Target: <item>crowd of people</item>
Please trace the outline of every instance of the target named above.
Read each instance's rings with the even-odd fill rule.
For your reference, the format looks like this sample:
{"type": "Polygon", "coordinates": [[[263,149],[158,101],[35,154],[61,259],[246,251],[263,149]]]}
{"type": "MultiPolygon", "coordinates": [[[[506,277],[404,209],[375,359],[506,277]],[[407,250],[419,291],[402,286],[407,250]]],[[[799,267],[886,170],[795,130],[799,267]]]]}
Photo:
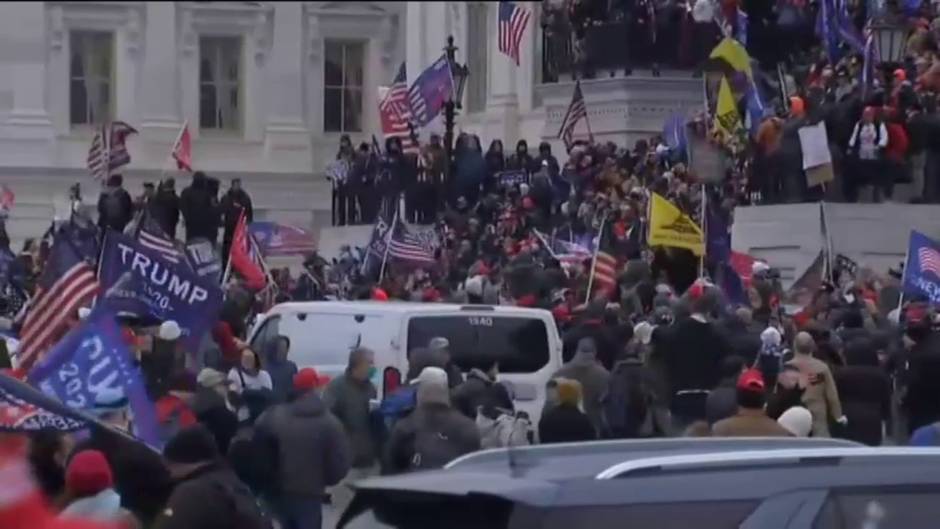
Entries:
{"type": "MultiPolygon", "coordinates": [[[[417,155],[406,154],[399,139],[356,146],[344,136],[337,157],[348,169],[334,181],[334,223],[373,224],[395,217],[435,227],[434,264],[382,259],[380,270],[364,266],[369,252],[350,248],[333,261],[310,255],[296,279],[288,269],[273,271],[279,301],[343,299],[516,305],[550,310],[564,342],[564,365],[550,378],[541,415],[530,418],[514,409],[514,386],[500,381],[498,362],[470,369],[451,356],[447,337],[437,337],[411,350],[405,385],[376,404],[375,352],[358,346],[349,351],[345,372],[332,379],[292,361],[292,343],[282,335],[266,350],[255,350],[247,341],[251,318],[262,310],[252,290],[233,278],[212,331],[196,350],[183,345],[175,321],[145,328],[125,320],[125,338],[142,372],[166,443],[159,453],[133,438],[134,424],[126,394],[102,394],[90,410],[99,422],[85,435],[43,432],[32,435],[27,447],[0,436],[0,476],[8,454],[25,450],[38,487],[60,519],[88,518],[156,528],[263,528],[276,518],[284,529],[320,527],[325,502],[340,510],[351,502],[353,482],[366,476],[438,468],[458,456],[484,448],[542,443],[677,436],[748,436],[839,437],[866,444],[940,445],[940,314],[913,295],[901,304],[898,277],[836,266],[813,283],[810,298],[795,307],[772,267],[758,261],[740,293],[726,287],[720,255],[648,244],[650,202],[658,194],[697,224],[708,214],[730,225],[736,205],[836,198],[856,200],[860,186],[874,186],[882,199],[924,159],[924,200],[940,200],[934,135],[937,29],[929,17],[914,22],[905,64],[891,65],[877,82],[862,82],[863,56],[850,52],[836,62],[820,59],[818,42],[782,83],[795,87],[767,100],[780,116],[765,116],[737,147],[722,146],[731,161],[722,178],[699,174],[684,150],[659,134],[625,148],[614,143],[578,140],[562,154],[543,141],[534,150],[522,139],[510,151],[497,139],[484,151],[478,136],[460,134],[451,164],[439,136],[432,135],[417,155]],[[838,186],[809,186],[802,165],[798,129],[825,120],[838,186]],[[598,281],[597,256],[602,251],[613,263],[609,281],[598,281]]],[[[178,196],[171,178],[132,198],[117,174],[109,178],[96,206],[99,228],[121,231],[143,210],[172,238],[208,240],[226,258],[240,215],[251,217],[252,201],[236,179],[220,198],[220,181],[199,172],[178,196]]],[[[8,284],[31,292],[46,259],[39,239],[29,242],[4,279],[4,315],[16,312],[8,284]]],[[[660,6],[632,1],[619,7],[628,23],[642,25],[660,6]]],[[[574,20],[585,35],[592,30],[589,2],[576,2],[574,20]]],[[[758,60],[767,16],[750,11],[758,60]]],[[[708,120],[692,120],[688,133],[709,137],[708,120]]],[[[722,30],[699,21],[703,39],[719,38],[722,30]]],[[[781,2],[780,13],[807,8],[800,2],[781,2]]],[[[812,41],[812,31],[778,27],[812,41]]],[[[696,16],[677,3],[674,17],[696,16]]],[[[0,493],[0,520],[4,519],[5,495],[0,493]]]]}

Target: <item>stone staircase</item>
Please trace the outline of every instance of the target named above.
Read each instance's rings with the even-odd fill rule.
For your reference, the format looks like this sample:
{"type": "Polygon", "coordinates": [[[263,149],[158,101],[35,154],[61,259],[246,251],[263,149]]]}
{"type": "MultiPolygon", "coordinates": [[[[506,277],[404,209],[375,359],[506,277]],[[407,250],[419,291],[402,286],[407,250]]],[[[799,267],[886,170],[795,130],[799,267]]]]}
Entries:
{"type": "MultiPolygon", "coordinates": [[[[11,249],[18,253],[26,239],[42,236],[55,216],[65,218],[68,214],[68,189],[75,182],[81,182],[83,201],[87,208],[94,211],[101,185],[88,177],[86,171],[58,170],[50,174],[30,168],[18,173],[4,169],[0,176],[0,183],[7,185],[16,194],[16,203],[6,223],[7,232],[11,239],[11,249]]],[[[271,220],[307,228],[317,233],[321,227],[330,225],[331,186],[322,176],[310,174],[258,173],[233,173],[209,173],[222,181],[223,190],[228,188],[231,178],[241,178],[243,186],[251,196],[254,204],[256,220],[271,220]]],[[[124,171],[125,187],[133,196],[141,195],[144,182],[157,182],[161,176],[155,171],[124,171]]],[[[176,175],[178,193],[189,183],[189,175],[176,175]]]]}

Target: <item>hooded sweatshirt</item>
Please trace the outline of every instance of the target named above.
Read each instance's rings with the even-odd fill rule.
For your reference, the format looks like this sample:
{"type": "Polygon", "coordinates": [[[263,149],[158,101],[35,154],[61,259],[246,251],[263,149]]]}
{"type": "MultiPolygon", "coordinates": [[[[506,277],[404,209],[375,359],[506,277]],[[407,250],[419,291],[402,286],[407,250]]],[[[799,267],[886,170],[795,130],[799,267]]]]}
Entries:
{"type": "Polygon", "coordinates": [[[282,492],[301,496],[322,497],[325,488],[337,484],[348,472],[351,462],[351,454],[342,425],[327,409],[319,395],[311,390],[292,403],[279,405],[265,413],[258,419],[258,428],[276,439],[278,448],[278,481],[282,492]]]}

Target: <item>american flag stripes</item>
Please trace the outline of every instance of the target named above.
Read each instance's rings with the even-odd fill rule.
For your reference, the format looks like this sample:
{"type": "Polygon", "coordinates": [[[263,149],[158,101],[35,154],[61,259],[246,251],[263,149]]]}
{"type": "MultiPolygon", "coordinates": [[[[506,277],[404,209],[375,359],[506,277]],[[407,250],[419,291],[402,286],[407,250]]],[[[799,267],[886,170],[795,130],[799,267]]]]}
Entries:
{"type": "Polygon", "coordinates": [[[131,159],[126,146],[126,140],[129,135],[138,131],[123,121],[116,121],[101,126],[92,140],[87,159],[87,166],[93,177],[101,181],[107,180],[111,171],[130,163],[131,159]]]}
{"type": "Polygon", "coordinates": [[[512,59],[518,67],[520,63],[520,46],[531,15],[531,11],[523,8],[515,2],[500,2],[498,16],[498,30],[497,34],[498,44],[498,50],[512,59]]]}
{"type": "Polygon", "coordinates": [[[188,128],[188,122],[184,122],[177,139],[172,149],[171,155],[177,163],[177,168],[181,170],[192,171],[192,141],[190,132],[188,128]]]}
{"type": "Polygon", "coordinates": [[[450,63],[444,54],[420,74],[409,89],[408,96],[414,125],[418,127],[424,127],[440,113],[446,101],[453,97],[454,91],[454,82],[450,63]]]}
{"type": "Polygon", "coordinates": [[[418,144],[412,136],[413,127],[411,106],[407,84],[406,65],[404,61],[384,96],[380,97],[379,109],[383,133],[386,139],[390,137],[397,137],[401,139],[403,152],[416,154],[419,150],[418,144]]]}
{"type": "Polygon", "coordinates": [[[617,260],[613,255],[598,249],[596,261],[594,265],[594,284],[601,289],[608,289],[616,285],[617,260]]]}
{"type": "Polygon", "coordinates": [[[159,253],[164,259],[175,264],[179,263],[183,258],[183,254],[177,245],[176,241],[171,238],[164,232],[153,218],[144,211],[141,215],[137,229],[136,237],[140,244],[145,247],[159,253]]]}
{"type": "Polygon", "coordinates": [[[935,277],[940,278],[940,252],[929,247],[921,247],[918,251],[918,256],[920,268],[922,272],[930,271],[935,277]]]}
{"type": "Polygon", "coordinates": [[[553,258],[563,265],[574,266],[581,266],[587,259],[591,259],[593,255],[589,249],[577,243],[565,241],[554,238],[549,241],[545,235],[537,230],[533,229],[533,233],[553,258]]]}
{"type": "Polygon", "coordinates": [[[572,99],[561,125],[558,135],[558,137],[562,139],[569,150],[573,142],[574,130],[578,122],[583,118],[588,127],[589,135],[592,136],[587,118],[587,112],[585,102],[579,80],[575,87],[572,99]]]}
{"type": "Polygon", "coordinates": [[[437,261],[434,255],[434,250],[429,242],[423,239],[408,229],[400,217],[396,216],[389,242],[388,252],[389,256],[417,264],[433,264],[437,261]]]}
{"type": "MultiPolygon", "coordinates": [[[[55,239],[35,294],[28,304],[20,333],[19,367],[27,371],[68,331],[80,307],[89,304],[98,291],[99,286],[94,267],[81,257],[80,253],[72,243],[72,238],[64,236],[60,232],[55,239]]],[[[71,229],[66,225],[62,230],[71,229]]]]}

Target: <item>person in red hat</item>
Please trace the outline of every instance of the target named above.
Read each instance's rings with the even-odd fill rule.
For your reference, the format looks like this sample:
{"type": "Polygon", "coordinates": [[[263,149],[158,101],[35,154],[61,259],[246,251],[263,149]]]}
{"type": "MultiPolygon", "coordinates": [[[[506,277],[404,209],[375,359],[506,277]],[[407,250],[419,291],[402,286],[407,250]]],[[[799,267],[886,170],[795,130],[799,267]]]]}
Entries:
{"type": "Polygon", "coordinates": [[[736,385],[738,411],[736,415],[716,422],[712,427],[712,435],[719,437],[789,437],[791,433],[774,420],[768,417],[764,409],[765,401],[765,386],[762,373],[756,369],[748,369],[741,374],[736,385]]]}
{"type": "Polygon", "coordinates": [[[38,488],[31,474],[27,460],[27,439],[21,435],[0,433],[0,509],[0,526],[4,529],[122,529],[128,526],[114,523],[106,523],[83,519],[58,518],[38,488]]]}
{"type": "Polygon", "coordinates": [[[373,288],[371,299],[377,301],[389,301],[389,297],[387,293],[384,289],[380,288],[373,288]]]}
{"type": "Polygon", "coordinates": [[[303,368],[294,376],[293,383],[296,397],[294,401],[271,408],[260,417],[256,425],[257,431],[276,442],[276,459],[270,466],[276,470],[273,477],[275,494],[271,501],[282,527],[320,528],[322,518],[322,502],[326,487],[334,486],[348,473],[352,457],[343,426],[328,409],[320,395],[320,390],[328,381],[311,368],[303,368]]]}
{"type": "Polygon", "coordinates": [[[74,455],[66,470],[66,491],[71,500],[67,507],[59,515],[63,518],[80,518],[104,521],[122,521],[132,526],[137,524],[133,516],[121,507],[121,498],[115,490],[112,470],[104,454],[96,450],[85,450],[74,455]]]}

